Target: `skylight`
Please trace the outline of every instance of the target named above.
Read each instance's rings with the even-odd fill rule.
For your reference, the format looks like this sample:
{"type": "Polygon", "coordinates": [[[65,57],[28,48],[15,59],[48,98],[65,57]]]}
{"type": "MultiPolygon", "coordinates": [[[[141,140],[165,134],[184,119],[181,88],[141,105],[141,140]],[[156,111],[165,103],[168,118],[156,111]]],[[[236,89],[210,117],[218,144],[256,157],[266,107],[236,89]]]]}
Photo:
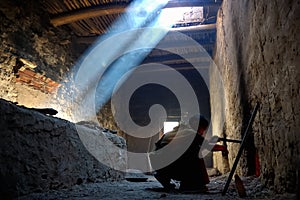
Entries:
{"type": "Polygon", "coordinates": [[[161,11],[159,19],[159,24],[162,26],[172,28],[184,27],[188,26],[192,26],[201,24],[204,20],[203,15],[203,7],[179,7],[175,8],[166,8],[161,11]]]}

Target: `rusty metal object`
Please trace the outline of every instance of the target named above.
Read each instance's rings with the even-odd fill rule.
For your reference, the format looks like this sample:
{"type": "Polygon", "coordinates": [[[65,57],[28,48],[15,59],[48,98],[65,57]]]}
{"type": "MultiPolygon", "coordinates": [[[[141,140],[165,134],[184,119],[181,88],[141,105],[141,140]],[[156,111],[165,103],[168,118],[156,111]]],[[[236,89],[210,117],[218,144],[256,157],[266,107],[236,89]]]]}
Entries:
{"type": "Polygon", "coordinates": [[[235,185],[239,196],[241,197],[245,197],[247,196],[245,188],[243,182],[240,177],[236,174],[235,175],[235,185]]]}

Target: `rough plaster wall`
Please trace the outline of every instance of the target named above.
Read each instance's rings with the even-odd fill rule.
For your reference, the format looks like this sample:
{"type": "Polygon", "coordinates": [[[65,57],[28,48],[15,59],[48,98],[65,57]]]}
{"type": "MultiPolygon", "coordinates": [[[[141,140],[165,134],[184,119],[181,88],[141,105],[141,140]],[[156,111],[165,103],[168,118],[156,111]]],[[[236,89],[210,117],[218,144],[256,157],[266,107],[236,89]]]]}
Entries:
{"type": "MultiPolygon", "coordinates": [[[[224,115],[225,121],[223,125],[217,117],[220,113],[214,113],[213,122],[213,128],[217,128],[220,130],[213,130],[213,133],[217,133],[221,137],[225,136],[230,139],[241,139],[242,137],[241,133],[245,124],[243,121],[243,117],[248,117],[243,115],[243,111],[250,113],[250,111],[245,104],[245,88],[245,84],[241,68],[244,63],[240,63],[245,53],[245,52],[240,49],[248,47],[245,40],[239,40],[238,35],[240,33],[242,38],[247,38],[248,31],[245,32],[238,30],[238,22],[242,23],[249,22],[250,20],[246,13],[242,13],[236,17],[235,15],[239,11],[234,11],[230,6],[234,5],[240,7],[240,3],[224,1],[222,6],[218,14],[217,27],[217,34],[216,51],[214,59],[219,71],[215,71],[214,73],[220,73],[224,90],[223,93],[211,93],[219,96],[212,96],[212,106],[220,99],[224,99],[222,106],[224,110],[224,115]]],[[[229,165],[232,166],[237,152],[239,148],[239,144],[227,143],[229,152],[229,165]]],[[[228,172],[229,168],[226,162],[222,162],[223,158],[222,154],[217,154],[217,160],[215,160],[216,165],[220,170],[222,172],[228,172]]],[[[240,161],[240,167],[237,168],[237,172],[244,175],[247,175],[247,168],[241,166],[241,165],[245,166],[246,159],[244,154],[240,161]]],[[[215,83],[211,83],[213,89],[215,84],[220,84],[219,81],[215,83]]],[[[245,26],[248,28],[249,24],[245,26]]]]}
{"type": "MultiPolygon", "coordinates": [[[[33,192],[46,191],[51,189],[68,188],[73,185],[90,182],[95,182],[122,179],[124,174],[120,171],[116,171],[102,164],[91,155],[81,141],[81,137],[77,132],[74,124],[67,121],[52,117],[46,116],[40,113],[28,109],[20,108],[13,104],[0,99],[0,133],[1,137],[0,144],[0,196],[3,197],[17,196],[33,192]]],[[[126,157],[119,158],[120,153],[116,153],[105,147],[105,143],[101,143],[98,147],[103,149],[97,154],[103,154],[111,160],[116,159],[120,165],[126,166],[126,157]]],[[[126,144],[117,136],[110,134],[109,138],[113,143],[121,148],[126,148],[126,144]]],[[[88,130],[86,134],[91,135],[98,129],[91,128],[90,125],[86,125],[84,130],[88,130]]]]}
{"type": "Polygon", "coordinates": [[[17,99],[17,94],[18,96],[15,86],[15,76],[13,72],[13,67],[10,67],[15,65],[16,61],[15,59],[12,59],[7,55],[2,54],[0,59],[0,97],[5,97],[10,100],[15,102],[17,99]]]}
{"type": "Polygon", "coordinates": [[[15,0],[11,1],[1,0],[0,3],[0,80],[0,97],[12,101],[17,101],[19,104],[32,107],[52,107],[60,111],[58,116],[69,119],[71,106],[68,100],[71,95],[71,89],[66,86],[71,82],[73,74],[69,72],[73,65],[75,60],[70,51],[72,32],[63,28],[55,28],[49,24],[49,18],[42,9],[39,1],[30,0],[25,2],[15,0]],[[57,94],[46,94],[40,91],[31,89],[29,86],[16,84],[16,78],[14,68],[18,59],[25,59],[37,65],[34,71],[62,84],[57,94]],[[36,96],[43,96],[46,98],[37,99],[36,96]],[[47,101],[42,101],[47,98],[47,101]]]}
{"type": "Polygon", "coordinates": [[[159,135],[157,134],[153,136],[148,138],[144,138],[134,137],[128,134],[127,134],[119,128],[118,124],[116,124],[111,107],[111,104],[109,100],[101,109],[97,114],[97,118],[100,125],[101,126],[118,132],[116,133],[126,139],[127,147],[128,151],[140,153],[141,152],[149,152],[154,150],[155,146],[155,142],[159,140],[159,135]]]}
{"type": "MultiPolygon", "coordinates": [[[[300,123],[299,119],[300,111],[299,105],[300,93],[300,61],[299,57],[300,49],[300,0],[280,1],[265,1],[261,0],[253,1],[240,0],[236,1],[224,0],[218,15],[217,26],[217,45],[214,59],[222,75],[225,92],[225,103],[224,107],[226,126],[225,134],[230,138],[241,138],[241,132],[245,127],[251,111],[256,101],[260,102],[260,108],[255,120],[252,131],[254,142],[252,149],[257,148],[260,164],[261,178],[266,185],[274,187],[276,191],[294,191],[296,183],[296,169],[297,157],[300,152],[300,141],[299,137],[300,123]]],[[[247,173],[246,165],[255,163],[248,162],[245,153],[237,169],[237,173],[247,173]]],[[[229,145],[229,162],[231,167],[239,145],[229,145]]],[[[213,123],[219,124],[217,119],[213,117],[213,123]]],[[[222,162],[216,158],[215,162],[222,162]]]]}
{"type": "Polygon", "coordinates": [[[117,130],[120,132],[119,128],[118,130],[118,125],[114,122],[114,119],[113,114],[111,108],[111,104],[109,100],[100,110],[97,114],[97,117],[99,122],[102,127],[105,127],[112,130],[117,130]]]}
{"type": "MultiPolygon", "coordinates": [[[[77,107],[77,104],[72,97],[76,97],[74,88],[72,85],[74,78],[73,68],[77,68],[73,66],[75,58],[71,53],[72,42],[72,32],[62,27],[56,28],[49,24],[49,20],[38,1],[30,0],[25,2],[19,1],[0,0],[0,70],[0,98],[15,102],[22,106],[39,108],[42,107],[51,107],[59,111],[57,117],[77,122],[77,116],[72,116],[77,107]],[[38,65],[33,71],[40,73],[48,77],[61,84],[57,92],[49,94],[20,83],[16,83],[16,75],[14,72],[17,60],[23,58],[38,65]]],[[[125,136],[115,124],[109,107],[105,106],[99,113],[101,113],[98,118],[101,126],[112,130],[118,130],[118,135],[125,136]]]]}
{"type": "Polygon", "coordinates": [[[8,53],[12,55],[24,58],[37,64],[36,72],[45,73],[50,78],[56,81],[60,80],[64,77],[64,73],[69,70],[70,64],[74,61],[71,54],[70,45],[72,33],[68,30],[61,28],[55,28],[49,24],[49,18],[46,14],[46,12],[42,10],[42,6],[39,1],[30,0],[25,2],[19,1],[10,1],[0,0],[0,12],[1,22],[0,26],[1,34],[1,41],[0,46],[1,52],[8,53]]]}

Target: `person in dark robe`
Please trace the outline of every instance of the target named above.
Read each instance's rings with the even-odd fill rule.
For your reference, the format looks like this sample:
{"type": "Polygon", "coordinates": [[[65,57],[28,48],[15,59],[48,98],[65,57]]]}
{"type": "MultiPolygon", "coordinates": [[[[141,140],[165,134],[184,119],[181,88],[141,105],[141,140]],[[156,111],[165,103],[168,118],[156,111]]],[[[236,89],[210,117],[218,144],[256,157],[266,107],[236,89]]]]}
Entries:
{"type": "MultiPolygon", "coordinates": [[[[193,138],[190,144],[181,156],[178,157],[175,161],[164,167],[156,170],[154,175],[156,179],[160,182],[166,191],[175,190],[175,184],[171,182],[172,178],[174,180],[180,181],[179,191],[183,191],[207,192],[208,190],[206,186],[209,182],[209,179],[206,168],[203,158],[199,154],[200,150],[204,140],[205,133],[209,125],[208,121],[204,116],[200,115],[194,115],[189,121],[190,129],[186,129],[179,131],[179,126],[175,127],[172,131],[164,134],[156,143],[156,147],[155,152],[163,148],[171,142],[173,142],[173,147],[181,147],[187,144],[185,142],[186,136],[193,134],[193,138]]],[[[211,151],[227,151],[226,147],[222,145],[214,144],[211,151]]]]}

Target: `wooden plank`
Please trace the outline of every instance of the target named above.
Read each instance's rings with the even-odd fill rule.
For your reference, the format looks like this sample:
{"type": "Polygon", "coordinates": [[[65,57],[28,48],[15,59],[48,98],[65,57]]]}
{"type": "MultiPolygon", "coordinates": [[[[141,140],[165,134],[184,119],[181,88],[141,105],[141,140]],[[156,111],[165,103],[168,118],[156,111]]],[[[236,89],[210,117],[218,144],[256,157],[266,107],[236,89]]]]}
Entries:
{"type": "Polygon", "coordinates": [[[228,189],[230,183],[232,179],[233,175],[235,171],[240,158],[244,149],[247,139],[249,135],[249,129],[251,128],[255,117],[259,106],[259,103],[256,103],[256,104],[253,111],[251,115],[251,117],[246,128],[243,139],[242,141],[238,152],[233,165],[226,183],[222,192],[223,197],[226,193],[228,189]]]}
{"type": "Polygon", "coordinates": [[[183,27],[173,28],[169,30],[172,31],[176,31],[183,32],[188,31],[186,32],[190,31],[194,31],[207,30],[215,30],[216,28],[216,24],[203,24],[205,25],[201,25],[191,26],[183,27]]]}
{"type": "Polygon", "coordinates": [[[222,2],[222,0],[172,0],[168,2],[164,8],[184,7],[196,7],[207,6],[220,6],[222,2]]]}
{"type": "Polygon", "coordinates": [[[70,4],[66,1],[64,1],[64,5],[65,5],[67,9],[72,10],[72,8],[70,4]]]}
{"type": "MultiPolygon", "coordinates": [[[[65,13],[62,14],[51,19],[50,21],[53,26],[58,26],[74,22],[76,21],[85,19],[93,17],[103,16],[107,15],[123,13],[128,5],[129,4],[119,4],[121,5],[97,6],[93,6],[85,8],[79,9],[65,13]]],[[[220,6],[221,2],[222,1],[217,1],[217,2],[210,0],[212,1],[189,1],[185,0],[187,1],[171,1],[164,7],[167,8],[181,7],[200,6],[220,6]]],[[[68,3],[67,7],[68,5],[69,10],[73,10],[77,6],[75,5],[69,5],[68,3]]]]}
{"type": "MultiPolygon", "coordinates": [[[[173,59],[175,60],[166,60],[162,57],[161,59],[155,62],[143,62],[143,64],[152,63],[158,63],[171,66],[172,65],[176,64],[181,65],[179,64],[184,65],[190,64],[188,62],[188,61],[183,59],[179,60],[173,59]]],[[[210,63],[209,61],[204,61],[198,58],[192,58],[188,60],[190,61],[190,62],[197,66],[203,66],[207,67],[211,64],[210,63]]]]}
{"type": "MultiPolygon", "coordinates": [[[[211,37],[215,34],[215,29],[216,25],[215,24],[211,24],[209,25],[199,25],[195,27],[192,27],[188,28],[188,27],[177,30],[178,31],[183,33],[190,37],[191,37],[198,42],[203,46],[208,45],[215,45],[211,42],[207,40],[207,35],[211,37]],[[203,43],[202,40],[207,42],[203,43]]],[[[97,36],[87,36],[85,37],[79,37],[76,41],[77,43],[82,44],[90,44],[94,42],[99,37],[97,36]]],[[[93,19],[100,25],[100,29],[107,26],[107,20],[101,20],[101,22],[98,18],[93,19]]],[[[172,34],[174,33],[176,37],[176,35],[175,30],[171,29],[169,33],[169,37],[164,38],[164,40],[170,40],[171,43],[174,43],[173,37],[172,34]]],[[[178,44],[180,40],[180,38],[176,38],[178,44]]],[[[124,23],[126,23],[125,20],[124,23]]],[[[175,44],[173,46],[177,44],[175,43],[175,44]]]]}
{"type": "Polygon", "coordinates": [[[33,62],[31,62],[25,59],[21,58],[19,60],[24,64],[30,68],[34,69],[35,68],[37,67],[37,64],[33,62]]]}
{"type": "Polygon", "coordinates": [[[80,24],[78,23],[71,23],[70,26],[72,28],[76,35],[81,35],[85,33],[85,32],[84,28],[83,30],[80,24]]]}
{"type": "Polygon", "coordinates": [[[162,62],[164,63],[168,61],[172,61],[174,62],[184,60],[182,61],[188,62],[184,59],[189,59],[200,62],[210,62],[209,57],[204,53],[202,54],[198,52],[199,53],[190,53],[186,54],[184,58],[180,59],[181,58],[177,55],[171,54],[162,55],[158,55],[152,56],[150,53],[149,56],[144,59],[143,63],[149,63],[162,62]]]}
{"type": "Polygon", "coordinates": [[[108,15],[122,13],[126,8],[126,6],[122,5],[113,5],[109,6],[93,7],[81,9],[69,12],[53,18],[50,21],[53,26],[58,26],[71,23],[76,21],[90,18],[95,17],[103,16],[108,15]]]}

